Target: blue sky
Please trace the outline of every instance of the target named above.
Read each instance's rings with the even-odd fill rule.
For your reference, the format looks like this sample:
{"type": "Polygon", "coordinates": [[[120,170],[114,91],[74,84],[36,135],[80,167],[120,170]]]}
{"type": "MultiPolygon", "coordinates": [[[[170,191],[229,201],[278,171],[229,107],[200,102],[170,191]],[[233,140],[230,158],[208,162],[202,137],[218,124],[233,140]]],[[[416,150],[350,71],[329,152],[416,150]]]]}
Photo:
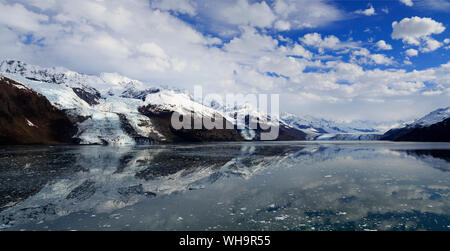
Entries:
{"type": "Polygon", "coordinates": [[[107,1],[91,0],[0,0],[0,59],[18,59],[41,66],[60,66],[79,72],[96,75],[105,72],[113,72],[145,82],[150,86],[162,84],[192,90],[194,85],[201,85],[209,92],[279,93],[282,99],[281,106],[284,111],[342,120],[365,119],[379,120],[408,119],[419,117],[434,109],[450,105],[450,0],[375,0],[371,1],[283,0],[111,0],[107,1]]]}
{"type": "MultiPolygon", "coordinates": [[[[395,40],[391,38],[392,28],[392,23],[403,19],[416,16],[423,17],[428,17],[445,24],[450,24],[450,8],[445,11],[436,11],[432,9],[421,6],[409,7],[399,1],[380,0],[382,1],[336,1],[337,5],[349,12],[359,9],[364,9],[370,4],[375,8],[377,15],[371,16],[357,15],[350,19],[339,22],[333,27],[323,27],[323,33],[337,34],[341,37],[349,36],[348,31],[353,31],[351,36],[354,40],[369,41],[369,39],[382,40],[388,41],[394,49],[385,53],[388,55],[401,58],[403,51],[404,53],[402,40],[395,40]],[[371,30],[366,32],[361,27],[369,28],[371,30]],[[382,9],[390,11],[386,14],[382,9]]],[[[412,58],[413,65],[409,66],[402,66],[408,69],[423,69],[439,65],[449,61],[448,51],[442,50],[438,50],[426,54],[422,54],[420,58],[412,58]]],[[[442,33],[434,36],[438,40],[442,41],[446,38],[450,37],[449,28],[442,33]]]]}

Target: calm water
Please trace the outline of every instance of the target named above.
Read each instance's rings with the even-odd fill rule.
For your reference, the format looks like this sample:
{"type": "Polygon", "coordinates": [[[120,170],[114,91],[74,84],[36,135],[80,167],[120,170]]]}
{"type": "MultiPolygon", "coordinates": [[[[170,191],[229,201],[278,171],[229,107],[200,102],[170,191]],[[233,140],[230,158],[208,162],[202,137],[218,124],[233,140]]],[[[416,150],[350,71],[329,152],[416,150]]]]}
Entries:
{"type": "Polygon", "coordinates": [[[272,143],[236,143],[119,148],[95,146],[75,147],[16,147],[0,148],[0,230],[257,230],[450,230],[450,144],[369,142],[290,142],[272,143]]]}

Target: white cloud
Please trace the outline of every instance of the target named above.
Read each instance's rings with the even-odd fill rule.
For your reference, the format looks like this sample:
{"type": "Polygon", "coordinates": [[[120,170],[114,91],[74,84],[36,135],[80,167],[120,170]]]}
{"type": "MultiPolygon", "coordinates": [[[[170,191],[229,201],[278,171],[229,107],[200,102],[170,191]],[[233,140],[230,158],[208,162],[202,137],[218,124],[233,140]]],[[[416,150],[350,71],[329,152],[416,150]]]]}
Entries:
{"type": "Polygon", "coordinates": [[[296,43],[292,49],[292,55],[296,56],[300,56],[305,58],[310,59],[312,58],[312,53],[304,48],[304,47],[296,43]]]}
{"type": "Polygon", "coordinates": [[[388,57],[382,54],[372,54],[368,57],[372,60],[377,64],[384,65],[392,65],[394,63],[392,59],[393,58],[388,58],[388,57]]]}
{"type": "Polygon", "coordinates": [[[35,30],[40,29],[42,23],[48,22],[48,17],[44,15],[34,13],[26,9],[23,5],[19,4],[14,4],[10,5],[0,2],[0,8],[1,12],[0,19],[0,24],[15,28],[26,31],[35,30]]]}
{"type": "Polygon", "coordinates": [[[291,26],[291,24],[289,22],[281,20],[280,20],[276,22],[274,28],[275,26],[275,29],[282,31],[290,30],[291,26]]]}
{"type": "Polygon", "coordinates": [[[356,63],[363,64],[373,64],[373,63],[381,65],[390,65],[394,64],[394,60],[382,54],[371,54],[369,50],[365,48],[360,48],[360,49],[353,51],[351,57],[352,55],[352,61],[356,63]]]}
{"type": "Polygon", "coordinates": [[[320,0],[311,1],[309,0],[275,0],[273,4],[273,9],[279,19],[285,22],[289,22],[292,30],[293,29],[312,28],[322,26],[331,22],[337,21],[345,18],[345,15],[337,8],[333,5],[328,3],[328,1],[320,0]]]}
{"type": "Polygon", "coordinates": [[[415,45],[420,45],[421,40],[425,39],[431,35],[435,34],[439,34],[443,32],[445,28],[441,22],[437,22],[430,18],[421,18],[416,16],[411,18],[405,18],[398,22],[396,21],[392,23],[393,31],[391,37],[394,39],[401,39],[405,43],[415,45]]]}
{"type": "Polygon", "coordinates": [[[414,5],[413,1],[411,0],[400,0],[400,2],[408,6],[410,6],[410,7],[414,5]]]}
{"type": "Polygon", "coordinates": [[[450,11],[450,1],[448,0],[416,0],[417,6],[419,6],[422,8],[429,9],[437,11],[441,11],[448,12],[450,11]]]}
{"type": "Polygon", "coordinates": [[[324,37],[323,40],[321,34],[317,33],[307,33],[302,39],[301,37],[301,41],[307,45],[311,46],[324,48],[337,49],[337,46],[340,45],[340,41],[337,37],[332,35],[324,37]]]}
{"type": "Polygon", "coordinates": [[[316,33],[309,33],[298,39],[302,42],[302,43],[308,46],[318,48],[320,52],[324,53],[323,52],[324,49],[337,50],[349,48],[358,48],[359,44],[356,42],[348,41],[350,42],[342,41],[337,37],[333,35],[324,36],[323,39],[321,34],[314,32],[316,33]]]}
{"type": "Polygon", "coordinates": [[[139,46],[139,48],[140,52],[145,53],[145,54],[160,58],[166,58],[168,57],[162,48],[157,45],[158,44],[152,43],[145,43],[139,46]]]}
{"type": "Polygon", "coordinates": [[[406,53],[409,57],[418,56],[418,51],[414,49],[409,49],[405,51],[407,52],[406,53]]]}
{"type": "Polygon", "coordinates": [[[426,38],[425,40],[424,47],[420,48],[421,52],[425,52],[424,53],[433,51],[441,47],[443,44],[440,42],[431,38],[426,38]]]}
{"type": "Polygon", "coordinates": [[[360,14],[368,16],[371,16],[376,14],[375,11],[374,7],[372,5],[368,5],[370,6],[367,9],[363,10],[356,10],[355,12],[356,14],[360,14]]]}
{"type": "Polygon", "coordinates": [[[384,50],[392,50],[392,46],[391,45],[386,43],[384,40],[381,40],[377,42],[376,45],[379,48],[377,49],[384,50]]]}
{"type": "Polygon", "coordinates": [[[256,2],[250,5],[247,0],[238,0],[234,5],[224,8],[221,12],[221,14],[226,21],[231,24],[240,25],[249,25],[258,27],[263,28],[272,26],[272,23],[275,21],[276,17],[269,6],[264,1],[260,3],[256,2]]]}
{"type": "Polygon", "coordinates": [[[192,16],[196,14],[195,2],[194,2],[190,0],[158,0],[154,1],[151,1],[151,7],[153,8],[157,8],[161,10],[169,10],[185,14],[188,14],[192,16]]]}

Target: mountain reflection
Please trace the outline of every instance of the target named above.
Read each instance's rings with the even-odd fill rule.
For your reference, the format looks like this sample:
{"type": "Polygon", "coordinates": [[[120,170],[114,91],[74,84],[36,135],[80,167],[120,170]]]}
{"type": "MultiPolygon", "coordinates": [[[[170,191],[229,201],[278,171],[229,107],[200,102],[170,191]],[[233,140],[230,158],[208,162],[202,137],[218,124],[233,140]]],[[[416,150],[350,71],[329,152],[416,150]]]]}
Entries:
{"type": "MultiPolygon", "coordinates": [[[[231,209],[237,205],[246,209],[229,215],[241,214],[254,207],[255,211],[249,218],[242,219],[246,224],[238,229],[265,229],[252,221],[265,222],[276,212],[286,211],[286,215],[279,216],[267,229],[278,229],[282,223],[291,230],[304,230],[308,223],[290,225],[283,220],[294,215],[305,217],[317,227],[326,226],[331,229],[358,229],[362,220],[371,215],[375,218],[385,214],[399,215],[405,212],[401,205],[407,204],[409,214],[432,213],[446,224],[449,201],[448,174],[442,176],[442,171],[450,171],[449,150],[422,149],[410,144],[410,149],[404,150],[404,146],[375,144],[335,144],[329,143],[311,144],[295,143],[231,143],[188,145],[165,145],[145,147],[107,147],[95,146],[77,147],[7,148],[0,150],[0,227],[7,229],[23,226],[34,228],[41,223],[47,223],[85,212],[92,214],[108,214],[124,210],[137,210],[145,205],[144,211],[159,211],[165,204],[175,201],[191,200],[188,204],[197,211],[208,211],[213,203],[203,204],[224,196],[231,209]],[[347,216],[338,220],[329,218],[341,214],[347,216]],[[190,204],[195,196],[202,196],[190,204]],[[310,219],[321,219],[320,224],[310,219]]],[[[151,225],[162,220],[155,219],[144,229],[173,229],[177,224],[168,222],[161,226],[151,225]]],[[[203,229],[203,224],[217,220],[211,213],[204,213],[197,223],[199,229],[203,229]]],[[[178,214],[181,208],[169,208],[178,214]]],[[[236,216],[224,217],[230,221],[236,216]]],[[[87,229],[97,229],[99,226],[91,226],[87,229]]]]}

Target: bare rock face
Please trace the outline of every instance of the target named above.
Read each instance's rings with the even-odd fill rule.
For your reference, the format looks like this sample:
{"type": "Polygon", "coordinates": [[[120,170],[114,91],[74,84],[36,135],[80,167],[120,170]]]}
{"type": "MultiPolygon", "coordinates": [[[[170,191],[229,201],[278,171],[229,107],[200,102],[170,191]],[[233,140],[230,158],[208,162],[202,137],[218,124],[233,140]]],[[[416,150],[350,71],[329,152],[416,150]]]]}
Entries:
{"type": "Polygon", "coordinates": [[[0,145],[41,144],[70,144],[74,143],[72,137],[77,131],[76,127],[69,119],[64,112],[57,109],[43,96],[25,86],[6,77],[0,76],[0,145]]]}
{"type": "Polygon", "coordinates": [[[99,92],[95,90],[95,92],[94,93],[88,92],[83,89],[79,88],[72,88],[75,94],[87,103],[92,106],[94,105],[98,105],[99,103],[99,101],[98,101],[101,97],[100,93],[99,92]]]}
{"type": "MultiPolygon", "coordinates": [[[[244,140],[237,130],[233,129],[215,129],[210,130],[204,129],[183,129],[177,130],[172,127],[171,123],[171,119],[173,111],[161,109],[157,106],[153,105],[150,105],[139,108],[139,112],[148,117],[152,120],[153,124],[156,125],[159,132],[164,135],[166,139],[170,142],[201,142],[224,141],[242,141],[244,140]]],[[[229,122],[224,119],[223,122],[225,128],[229,122]]]]}

